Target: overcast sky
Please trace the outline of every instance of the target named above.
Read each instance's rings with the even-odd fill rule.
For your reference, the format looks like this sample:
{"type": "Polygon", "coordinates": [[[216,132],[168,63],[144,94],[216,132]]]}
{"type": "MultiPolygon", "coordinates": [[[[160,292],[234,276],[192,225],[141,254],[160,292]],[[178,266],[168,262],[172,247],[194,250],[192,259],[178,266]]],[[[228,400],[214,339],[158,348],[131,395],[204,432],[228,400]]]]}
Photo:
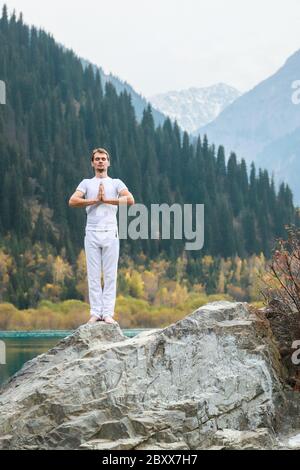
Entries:
{"type": "Polygon", "coordinates": [[[7,4],[10,13],[15,7],[17,14],[22,11],[26,23],[41,27],[52,34],[57,41],[72,49],[79,55],[102,67],[106,73],[111,72],[132,85],[136,91],[147,97],[157,93],[194,87],[208,86],[220,82],[224,82],[245,92],[273,73],[284,63],[288,56],[300,48],[300,0],[106,0],[40,0],[0,0],[0,5],[7,4]]]}

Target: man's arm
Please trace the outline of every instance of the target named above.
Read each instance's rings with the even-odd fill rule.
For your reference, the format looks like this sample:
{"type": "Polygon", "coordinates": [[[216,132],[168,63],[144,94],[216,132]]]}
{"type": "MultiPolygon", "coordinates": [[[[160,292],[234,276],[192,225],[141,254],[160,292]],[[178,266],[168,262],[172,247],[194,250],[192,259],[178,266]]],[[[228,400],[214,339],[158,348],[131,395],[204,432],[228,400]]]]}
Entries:
{"type": "Polygon", "coordinates": [[[81,191],[78,190],[73,193],[69,200],[69,206],[72,207],[84,207],[96,204],[98,204],[101,202],[97,199],[84,199],[84,193],[81,191]]]}
{"type": "Polygon", "coordinates": [[[128,205],[132,205],[135,203],[133,195],[126,189],[122,189],[119,194],[120,198],[106,199],[104,195],[104,198],[102,198],[102,202],[107,204],[118,205],[123,204],[128,205]]]}

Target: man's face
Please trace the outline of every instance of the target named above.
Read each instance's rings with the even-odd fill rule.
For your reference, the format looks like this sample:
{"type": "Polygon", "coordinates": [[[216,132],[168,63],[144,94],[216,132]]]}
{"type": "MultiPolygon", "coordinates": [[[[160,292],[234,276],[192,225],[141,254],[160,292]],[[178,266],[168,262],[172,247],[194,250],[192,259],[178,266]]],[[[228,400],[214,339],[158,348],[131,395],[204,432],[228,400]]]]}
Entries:
{"type": "Polygon", "coordinates": [[[94,158],[92,162],[91,163],[94,169],[101,174],[101,173],[105,173],[110,165],[110,163],[106,154],[97,152],[97,153],[94,154],[94,158]]]}

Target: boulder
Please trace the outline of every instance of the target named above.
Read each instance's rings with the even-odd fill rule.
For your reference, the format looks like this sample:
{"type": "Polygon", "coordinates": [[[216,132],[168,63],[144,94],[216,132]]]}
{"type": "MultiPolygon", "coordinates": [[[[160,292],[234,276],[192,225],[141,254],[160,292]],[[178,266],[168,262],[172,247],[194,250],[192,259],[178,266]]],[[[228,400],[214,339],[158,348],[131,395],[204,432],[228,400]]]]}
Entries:
{"type": "MultiPolygon", "coordinates": [[[[125,337],[118,325],[101,322],[81,326],[71,335],[60,341],[54,348],[26,363],[0,390],[0,449],[163,449],[168,450],[242,448],[289,448],[283,435],[297,435],[297,429],[292,429],[287,418],[291,395],[287,398],[285,387],[285,370],[268,321],[253,311],[247,303],[220,301],[205,305],[181,320],[165,328],[143,332],[132,338],[125,337]]],[[[291,445],[298,446],[296,437],[291,445]]]]}

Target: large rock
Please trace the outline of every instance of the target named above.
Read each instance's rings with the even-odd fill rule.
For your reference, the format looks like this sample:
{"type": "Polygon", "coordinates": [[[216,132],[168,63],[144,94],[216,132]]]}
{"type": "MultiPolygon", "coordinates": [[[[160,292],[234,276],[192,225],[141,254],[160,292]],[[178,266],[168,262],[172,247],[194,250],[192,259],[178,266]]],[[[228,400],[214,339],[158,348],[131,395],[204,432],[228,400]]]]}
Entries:
{"type": "MultiPolygon", "coordinates": [[[[283,384],[286,371],[281,367],[280,356],[267,321],[253,313],[246,303],[234,303],[222,301],[212,303],[200,308],[182,320],[163,329],[144,332],[132,338],[124,337],[118,326],[101,323],[83,325],[49,351],[28,362],[0,391],[0,449],[140,449],[263,448],[290,447],[284,437],[278,438],[288,403],[283,384]]],[[[293,433],[288,427],[289,439],[293,433]]],[[[298,441],[294,438],[294,448],[298,441]]]]}

